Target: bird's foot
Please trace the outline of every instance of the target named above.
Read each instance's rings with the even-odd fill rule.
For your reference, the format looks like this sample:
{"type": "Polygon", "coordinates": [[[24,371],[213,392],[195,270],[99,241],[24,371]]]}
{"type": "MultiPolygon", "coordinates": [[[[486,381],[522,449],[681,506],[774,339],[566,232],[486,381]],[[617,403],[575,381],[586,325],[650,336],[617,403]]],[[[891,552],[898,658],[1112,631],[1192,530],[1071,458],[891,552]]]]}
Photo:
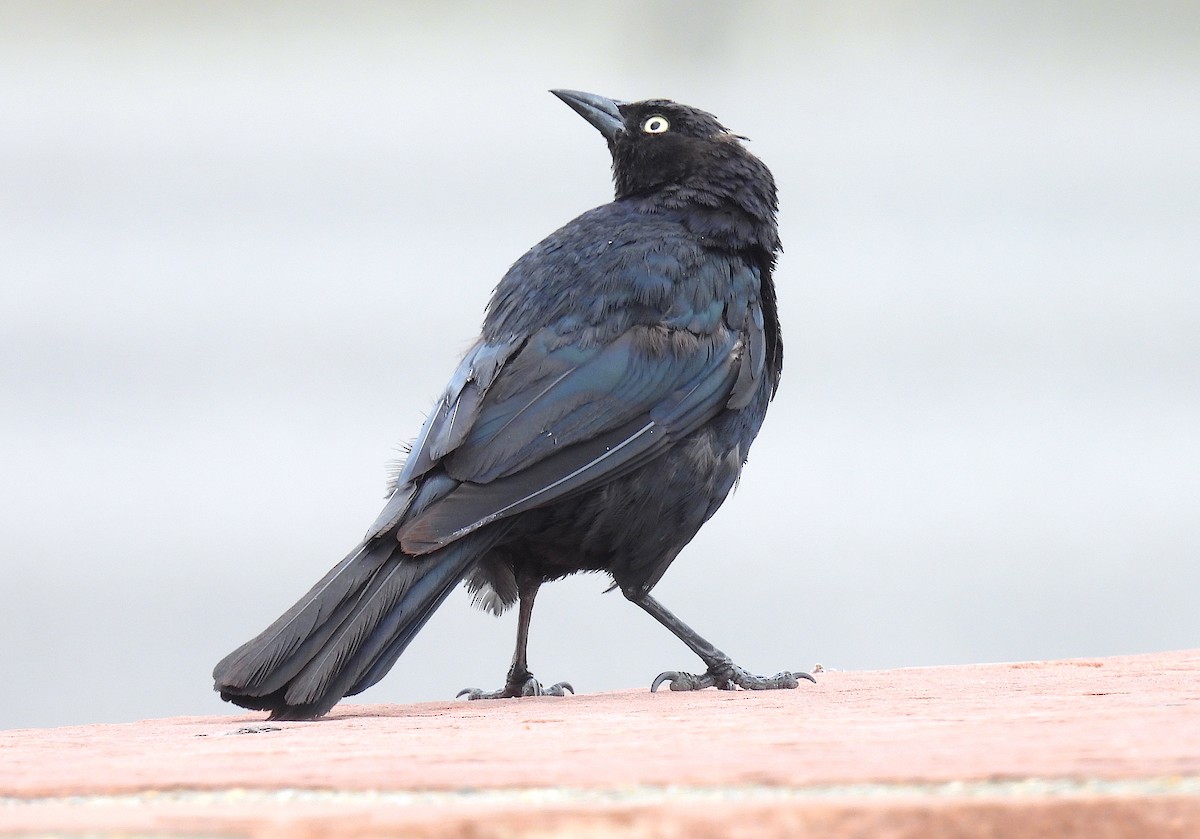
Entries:
{"type": "Polygon", "coordinates": [[[814,677],[805,672],[784,671],[770,677],[759,676],[751,673],[730,661],[723,661],[710,666],[705,673],[697,674],[675,671],[665,671],[656,677],[651,686],[651,692],[655,692],[663,683],[669,683],[669,689],[673,691],[691,691],[714,687],[723,690],[733,690],[739,688],[753,690],[793,689],[798,687],[799,680],[804,679],[815,682],[814,677]]]}
{"type": "Polygon", "coordinates": [[[572,685],[566,682],[559,682],[549,686],[544,686],[531,676],[522,681],[507,684],[502,689],[490,691],[484,691],[478,688],[467,688],[457,693],[456,698],[465,696],[470,700],[510,698],[533,696],[564,696],[568,693],[575,694],[572,685]]]}

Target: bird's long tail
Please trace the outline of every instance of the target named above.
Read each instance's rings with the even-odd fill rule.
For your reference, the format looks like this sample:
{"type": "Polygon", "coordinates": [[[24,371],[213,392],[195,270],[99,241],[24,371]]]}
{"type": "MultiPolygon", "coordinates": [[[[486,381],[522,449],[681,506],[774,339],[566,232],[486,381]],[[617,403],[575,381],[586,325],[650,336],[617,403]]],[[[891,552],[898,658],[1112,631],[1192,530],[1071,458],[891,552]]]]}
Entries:
{"type": "Polygon", "coordinates": [[[404,554],[395,538],[385,535],[361,545],[341,561],[297,603],[259,635],[223,658],[214,669],[215,688],[224,699],[250,709],[270,711],[271,719],[307,719],[327,713],[342,697],[360,692],[381,679],[425,623],[492,541],[484,534],[473,534],[422,558],[404,554]]]}

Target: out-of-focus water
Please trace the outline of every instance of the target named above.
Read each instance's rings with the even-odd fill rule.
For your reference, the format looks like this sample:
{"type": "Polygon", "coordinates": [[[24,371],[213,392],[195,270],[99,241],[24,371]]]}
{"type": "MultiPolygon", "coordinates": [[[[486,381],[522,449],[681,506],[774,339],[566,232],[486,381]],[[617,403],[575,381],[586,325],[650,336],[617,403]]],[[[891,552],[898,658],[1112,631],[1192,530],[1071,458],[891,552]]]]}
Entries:
{"type": "MultiPolygon", "coordinates": [[[[746,666],[863,668],[1137,652],[1200,644],[1200,110],[1200,8],[1193,4],[1056,4],[853,6],[824,3],[471,5],[122,4],[5,2],[0,15],[0,728],[228,711],[209,690],[215,660],[273,619],[354,543],[378,511],[386,462],[415,430],[478,325],[489,290],[524,248],[610,195],[604,142],[545,89],[568,86],[626,98],[667,96],[717,112],[772,167],[780,186],[785,253],[777,273],[786,340],[785,382],[736,494],[669,572],[657,591],[667,604],[746,666]]],[[[534,620],[530,662],[540,676],[590,691],[645,685],[660,669],[693,667],[689,652],[595,576],[545,588],[534,620]]],[[[448,698],[463,686],[500,684],[511,650],[515,622],[474,612],[455,594],[367,702],[448,698]]]]}

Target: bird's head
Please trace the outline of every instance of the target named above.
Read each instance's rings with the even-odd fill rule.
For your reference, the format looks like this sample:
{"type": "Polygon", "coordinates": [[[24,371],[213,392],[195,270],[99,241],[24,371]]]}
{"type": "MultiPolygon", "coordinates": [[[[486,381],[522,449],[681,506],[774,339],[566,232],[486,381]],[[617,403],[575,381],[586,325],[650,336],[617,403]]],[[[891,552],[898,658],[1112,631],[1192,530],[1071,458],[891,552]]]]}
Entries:
{"type": "MultiPolygon", "coordinates": [[[[773,227],[776,204],[774,180],[767,168],[740,143],[743,138],[730,132],[709,112],[664,99],[624,102],[589,93],[567,90],[551,91],[583,117],[606,138],[612,155],[616,198],[652,196],[665,205],[690,204],[719,208],[738,207],[749,216],[773,227]]],[[[767,250],[773,250],[778,243],[770,242],[767,250]]]]}

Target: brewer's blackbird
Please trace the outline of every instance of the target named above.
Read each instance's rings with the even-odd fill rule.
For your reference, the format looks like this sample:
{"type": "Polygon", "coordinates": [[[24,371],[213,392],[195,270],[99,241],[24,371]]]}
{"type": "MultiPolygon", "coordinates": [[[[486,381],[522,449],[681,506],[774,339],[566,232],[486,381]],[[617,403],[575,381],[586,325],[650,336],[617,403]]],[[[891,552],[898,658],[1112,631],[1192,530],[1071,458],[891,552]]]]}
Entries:
{"type": "Polygon", "coordinates": [[[571,221],[522,256],[501,279],[488,305],[481,335],[458,366],[390,486],[389,500],[361,543],[276,622],[223,659],[212,674],[222,699],[284,719],[314,718],[381,679],[452,589],[464,580],[477,605],[498,612],[519,603],[517,647],[503,688],[464,691],[471,699],[574,692],[567,682],[543,687],[528,670],[525,645],[535,596],[541,583],[582,571],[606,572],[620,590],[689,646],[707,666],[702,674],[669,671],[658,676],[650,688],[794,688],[808,674],[785,671],[769,678],[750,674],[674,616],[649,593],[679,552],[718,509],[737,480],[782,374],[782,346],[772,273],[779,248],[775,181],[767,168],[709,113],[664,99],[627,103],[577,91],[555,90],[555,94],[605,136],[612,156],[616,199],[571,221]]]}

